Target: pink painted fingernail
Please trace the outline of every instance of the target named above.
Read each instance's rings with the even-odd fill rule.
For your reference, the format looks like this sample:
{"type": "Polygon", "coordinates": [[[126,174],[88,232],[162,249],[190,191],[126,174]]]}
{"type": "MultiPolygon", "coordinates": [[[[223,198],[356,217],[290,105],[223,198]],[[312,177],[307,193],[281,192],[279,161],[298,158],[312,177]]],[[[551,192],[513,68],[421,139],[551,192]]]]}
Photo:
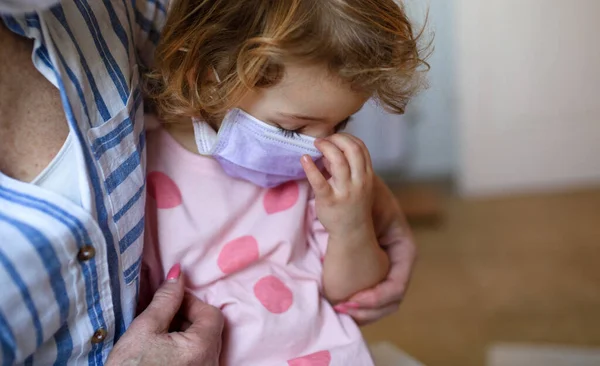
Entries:
{"type": "Polygon", "coordinates": [[[361,308],[361,305],[355,302],[348,302],[343,304],[346,308],[353,309],[357,309],[361,308]]]}
{"type": "Polygon", "coordinates": [[[180,276],[181,272],[181,265],[178,263],[174,265],[169,271],[166,278],[167,282],[177,282],[180,276]]]}
{"type": "Polygon", "coordinates": [[[334,305],[334,310],[339,313],[343,314],[347,314],[348,313],[348,309],[342,304],[340,304],[335,306],[334,305]]]}

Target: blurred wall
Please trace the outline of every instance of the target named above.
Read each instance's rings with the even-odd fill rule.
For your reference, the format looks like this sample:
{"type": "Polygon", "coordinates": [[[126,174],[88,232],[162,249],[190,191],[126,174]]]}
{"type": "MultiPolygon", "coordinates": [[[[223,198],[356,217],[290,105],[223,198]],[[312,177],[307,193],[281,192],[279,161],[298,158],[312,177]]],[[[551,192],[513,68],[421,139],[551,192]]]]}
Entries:
{"type": "Polygon", "coordinates": [[[379,174],[386,175],[399,175],[402,170],[407,168],[407,146],[405,142],[407,135],[407,124],[402,116],[395,115],[388,113],[377,103],[371,100],[357,113],[353,117],[352,121],[349,125],[347,131],[362,139],[368,147],[373,163],[374,167],[379,174]]]}
{"type": "Polygon", "coordinates": [[[455,0],[457,86],[459,139],[458,162],[458,181],[461,191],[468,195],[478,195],[556,189],[600,183],[600,43],[598,39],[600,32],[600,0],[455,0]]]}
{"type": "Polygon", "coordinates": [[[407,8],[412,19],[419,25],[428,17],[428,22],[423,41],[427,42],[433,40],[434,50],[428,61],[432,68],[428,74],[429,88],[422,93],[409,105],[405,119],[408,124],[405,142],[407,146],[406,168],[404,172],[407,177],[420,179],[427,178],[447,177],[453,174],[457,165],[456,144],[457,135],[456,131],[455,70],[454,5],[454,0],[405,0],[407,8]]]}

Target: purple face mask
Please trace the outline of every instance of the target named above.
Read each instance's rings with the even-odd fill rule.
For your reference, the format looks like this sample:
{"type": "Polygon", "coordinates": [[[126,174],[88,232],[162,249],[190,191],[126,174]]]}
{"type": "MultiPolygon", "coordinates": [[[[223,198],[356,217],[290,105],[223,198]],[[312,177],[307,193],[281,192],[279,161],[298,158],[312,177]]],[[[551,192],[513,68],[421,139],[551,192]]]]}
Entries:
{"type": "Polygon", "coordinates": [[[197,146],[200,154],[212,156],[221,166],[229,176],[251,182],[262,187],[269,188],[277,186],[287,182],[307,178],[299,160],[304,155],[308,155],[320,165],[321,154],[314,146],[315,138],[297,134],[289,136],[278,128],[265,123],[238,109],[234,109],[226,115],[217,134],[207,123],[197,120],[193,122],[197,146]]]}

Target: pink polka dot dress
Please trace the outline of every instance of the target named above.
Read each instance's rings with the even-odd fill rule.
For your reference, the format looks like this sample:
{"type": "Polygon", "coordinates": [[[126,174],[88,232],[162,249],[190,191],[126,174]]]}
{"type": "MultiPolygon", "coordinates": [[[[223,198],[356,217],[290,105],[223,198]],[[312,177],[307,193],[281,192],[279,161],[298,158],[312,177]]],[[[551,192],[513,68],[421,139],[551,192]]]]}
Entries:
{"type": "Polygon", "coordinates": [[[148,132],[147,220],[143,273],[146,282],[143,287],[153,291],[159,286],[170,267],[181,262],[188,290],[204,301],[220,309],[226,318],[225,341],[221,361],[222,366],[353,366],[370,366],[373,362],[358,327],[350,317],[336,313],[322,294],[322,258],[326,250],[327,234],[316,218],[308,182],[290,182],[273,189],[266,189],[227,176],[213,159],[194,154],[184,149],[163,128],[148,132]]]}

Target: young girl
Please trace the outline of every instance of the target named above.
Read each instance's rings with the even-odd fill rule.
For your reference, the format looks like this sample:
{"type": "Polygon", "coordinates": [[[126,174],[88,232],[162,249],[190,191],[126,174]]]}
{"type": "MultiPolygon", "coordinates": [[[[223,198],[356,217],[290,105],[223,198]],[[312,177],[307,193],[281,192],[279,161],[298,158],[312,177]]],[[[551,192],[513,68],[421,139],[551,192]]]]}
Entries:
{"type": "Polygon", "coordinates": [[[369,154],[361,140],[339,132],[372,95],[392,111],[400,113],[418,86],[419,66],[423,64],[412,29],[403,9],[393,0],[211,0],[178,0],[172,7],[157,51],[157,69],[151,76],[152,92],[163,126],[148,133],[148,173],[147,238],[144,266],[149,288],[156,289],[170,267],[180,263],[190,292],[222,311],[228,323],[221,365],[373,365],[357,325],[335,305],[361,290],[379,283],[388,273],[387,255],[378,244],[371,213],[374,176],[369,154]]]}

